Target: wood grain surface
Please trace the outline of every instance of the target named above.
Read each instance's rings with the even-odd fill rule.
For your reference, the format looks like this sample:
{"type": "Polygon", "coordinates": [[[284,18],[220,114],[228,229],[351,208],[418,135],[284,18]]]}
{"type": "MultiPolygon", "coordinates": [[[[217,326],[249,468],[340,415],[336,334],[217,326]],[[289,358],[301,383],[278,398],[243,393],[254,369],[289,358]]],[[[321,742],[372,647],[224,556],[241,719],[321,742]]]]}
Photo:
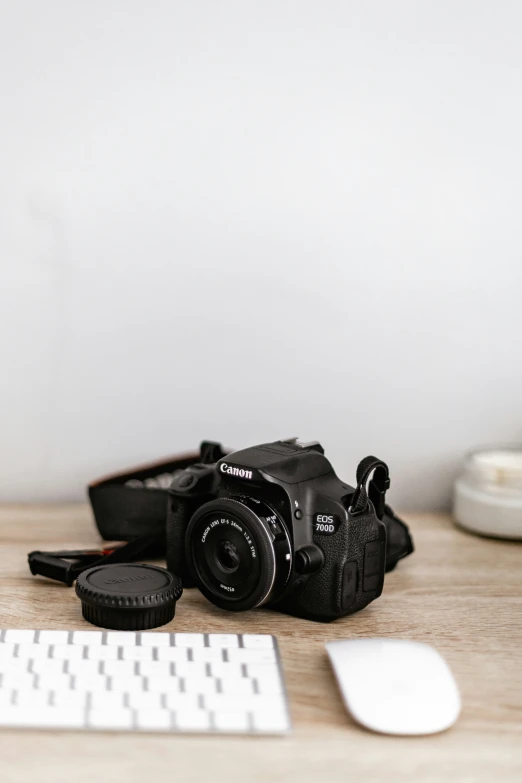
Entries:
{"type": "MultiPolygon", "coordinates": [[[[295,730],[289,738],[209,737],[0,730],[0,782],[17,783],[91,781],[136,783],[160,781],[224,783],[297,780],[301,783],[333,781],[452,781],[522,782],[522,545],[473,537],[456,529],[448,518],[436,515],[406,515],[415,540],[416,552],[387,576],[383,596],[360,613],[331,624],[318,624],[262,610],[238,614],[221,611],[206,601],[197,590],[187,591],[178,605],[176,617],[164,630],[274,633],[279,639],[295,730]],[[463,697],[463,712],[456,726],[443,734],[422,738],[397,738],[372,734],[354,724],[344,710],[323,646],[327,640],[362,636],[398,637],[424,641],[437,647],[452,667],[463,697]]],[[[0,628],[86,629],[73,588],[30,576],[26,554],[31,549],[78,548],[99,543],[87,505],[0,507],[0,628]]]]}

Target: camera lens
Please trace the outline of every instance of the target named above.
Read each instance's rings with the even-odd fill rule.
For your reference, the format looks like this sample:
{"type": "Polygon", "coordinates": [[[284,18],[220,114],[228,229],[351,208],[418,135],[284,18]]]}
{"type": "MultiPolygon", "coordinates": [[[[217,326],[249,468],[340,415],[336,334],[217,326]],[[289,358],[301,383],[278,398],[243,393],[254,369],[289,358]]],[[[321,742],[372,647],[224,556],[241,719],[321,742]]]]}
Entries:
{"type": "Polygon", "coordinates": [[[239,567],[240,559],[236,546],[230,540],[221,540],[218,545],[216,555],[217,562],[220,568],[226,573],[233,573],[239,567]]]}
{"type": "Polygon", "coordinates": [[[242,496],[214,500],[202,505],[193,516],[187,528],[186,541],[186,557],[189,568],[199,588],[210,601],[223,608],[239,611],[256,607],[274,599],[281,591],[288,580],[291,568],[291,546],[286,528],[276,513],[265,502],[242,496]]]}

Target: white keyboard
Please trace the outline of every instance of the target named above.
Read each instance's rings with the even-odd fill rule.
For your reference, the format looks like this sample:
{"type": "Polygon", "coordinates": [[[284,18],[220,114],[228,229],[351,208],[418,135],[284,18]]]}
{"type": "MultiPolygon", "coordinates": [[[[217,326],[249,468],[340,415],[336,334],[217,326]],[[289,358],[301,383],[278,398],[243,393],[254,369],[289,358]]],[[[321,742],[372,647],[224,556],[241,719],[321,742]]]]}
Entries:
{"type": "Polygon", "coordinates": [[[290,730],[289,713],[276,639],[269,635],[94,631],[0,630],[0,727],[128,731],[283,734],[290,730]]]}

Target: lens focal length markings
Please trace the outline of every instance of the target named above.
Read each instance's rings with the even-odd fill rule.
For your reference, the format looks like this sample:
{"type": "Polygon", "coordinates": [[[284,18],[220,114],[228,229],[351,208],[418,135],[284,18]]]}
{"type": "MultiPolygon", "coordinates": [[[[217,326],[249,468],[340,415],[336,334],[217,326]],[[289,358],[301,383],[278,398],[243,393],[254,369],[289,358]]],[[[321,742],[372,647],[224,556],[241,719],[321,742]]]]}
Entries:
{"type": "Polygon", "coordinates": [[[204,544],[210,531],[219,526],[229,526],[242,533],[250,548],[253,559],[257,557],[257,554],[254,543],[249,535],[248,531],[234,520],[230,518],[214,519],[205,529],[201,537],[201,543],[204,544]]]}

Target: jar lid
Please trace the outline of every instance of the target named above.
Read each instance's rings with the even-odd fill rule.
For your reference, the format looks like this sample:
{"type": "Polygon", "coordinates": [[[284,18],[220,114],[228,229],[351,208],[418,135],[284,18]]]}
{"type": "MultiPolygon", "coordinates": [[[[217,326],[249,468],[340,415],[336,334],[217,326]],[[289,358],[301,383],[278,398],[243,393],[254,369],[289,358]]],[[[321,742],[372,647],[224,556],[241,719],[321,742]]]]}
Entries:
{"type": "Polygon", "coordinates": [[[468,454],[465,469],[473,480],[487,486],[490,490],[499,491],[522,490],[522,445],[516,444],[503,444],[480,448],[468,454]]]}
{"type": "Polygon", "coordinates": [[[109,629],[136,631],[154,628],[168,623],[175,616],[175,605],[182,593],[181,579],[165,569],[157,566],[129,563],[96,566],[81,573],[76,582],[76,592],[82,603],[82,613],[84,618],[95,625],[109,629]]]}

